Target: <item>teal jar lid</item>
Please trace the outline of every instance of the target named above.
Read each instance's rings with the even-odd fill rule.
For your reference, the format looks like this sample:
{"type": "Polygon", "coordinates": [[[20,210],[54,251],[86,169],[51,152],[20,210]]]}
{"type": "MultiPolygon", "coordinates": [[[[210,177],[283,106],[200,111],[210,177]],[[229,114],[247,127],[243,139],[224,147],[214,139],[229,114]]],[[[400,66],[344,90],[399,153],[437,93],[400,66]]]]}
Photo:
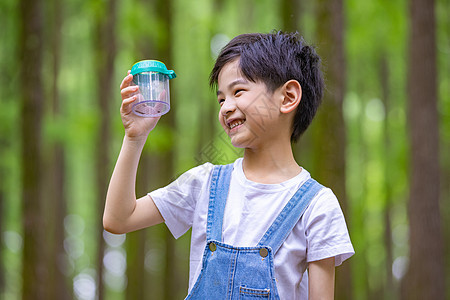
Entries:
{"type": "Polygon", "coordinates": [[[175,72],[172,70],[168,70],[164,63],[161,62],[156,60],[144,60],[139,62],[138,62],[133,65],[131,70],[131,74],[134,75],[143,72],[158,72],[164,74],[165,74],[171,79],[175,78],[176,76],[175,72]]]}

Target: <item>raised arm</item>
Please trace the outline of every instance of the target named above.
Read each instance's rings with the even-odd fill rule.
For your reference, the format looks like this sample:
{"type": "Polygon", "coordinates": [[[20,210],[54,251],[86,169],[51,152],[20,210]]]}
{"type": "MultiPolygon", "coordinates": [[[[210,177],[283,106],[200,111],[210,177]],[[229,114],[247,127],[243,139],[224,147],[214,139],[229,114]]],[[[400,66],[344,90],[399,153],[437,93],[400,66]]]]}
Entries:
{"type": "Polygon", "coordinates": [[[121,84],[122,105],[120,111],[125,130],[125,135],[120,153],[113,173],[109,184],[103,218],[103,225],[106,230],[113,233],[124,233],[158,224],[164,221],[162,217],[150,196],[145,196],[137,200],[135,190],[136,175],[139,161],[145,143],[150,132],[157,124],[159,117],[155,118],[145,118],[134,115],[132,111],[132,105],[136,99],[137,86],[130,86],[133,77],[128,70],[128,74],[124,79],[121,84]]]}

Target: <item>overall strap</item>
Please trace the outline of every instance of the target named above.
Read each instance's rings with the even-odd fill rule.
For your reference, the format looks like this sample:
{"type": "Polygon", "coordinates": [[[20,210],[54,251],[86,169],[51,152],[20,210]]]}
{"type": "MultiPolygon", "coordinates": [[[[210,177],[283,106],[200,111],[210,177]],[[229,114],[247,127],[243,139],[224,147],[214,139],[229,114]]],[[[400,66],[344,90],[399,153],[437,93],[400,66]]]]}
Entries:
{"type": "Polygon", "coordinates": [[[309,179],[302,185],[292,197],[272,224],[260,240],[257,246],[270,246],[275,254],[298,222],[311,201],[315,196],[315,195],[324,187],[313,179],[309,179]]]}
{"type": "Polygon", "coordinates": [[[233,169],[233,164],[226,165],[216,165],[213,170],[210,187],[210,193],[208,210],[207,225],[207,241],[212,240],[221,241],[222,237],[222,233],[223,217],[230,183],[231,177],[231,173],[233,169]]]}

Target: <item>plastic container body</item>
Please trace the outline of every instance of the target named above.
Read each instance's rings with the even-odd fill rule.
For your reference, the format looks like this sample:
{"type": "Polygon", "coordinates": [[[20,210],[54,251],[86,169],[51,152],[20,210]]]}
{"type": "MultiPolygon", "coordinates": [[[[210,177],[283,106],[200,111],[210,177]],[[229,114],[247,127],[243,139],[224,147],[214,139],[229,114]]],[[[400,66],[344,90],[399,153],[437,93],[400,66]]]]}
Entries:
{"type": "Polygon", "coordinates": [[[168,75],[156,72],[142,72],[133,76],[133,84],[140,86],[137,95],[137,99],[132,108],[133,112],[137,115],[144,117],[157,117],[167,113],[170,109],[170,101],[169,80],[168,75]]]}
{"type": "Polygon", "coordinates": [[[133,111],[136,115],[144,117],[157,117],[167,113],[170,109],[170,99],[169,80],[175,78],[177,74],[172,70],[167,70],[166,66],[162,62],[154,60],[145,60],[134,64],[131,70],[133,77],[132,85],[138,85],[140,90],[136,93],[137,99],[132,108],[133,111]]]}

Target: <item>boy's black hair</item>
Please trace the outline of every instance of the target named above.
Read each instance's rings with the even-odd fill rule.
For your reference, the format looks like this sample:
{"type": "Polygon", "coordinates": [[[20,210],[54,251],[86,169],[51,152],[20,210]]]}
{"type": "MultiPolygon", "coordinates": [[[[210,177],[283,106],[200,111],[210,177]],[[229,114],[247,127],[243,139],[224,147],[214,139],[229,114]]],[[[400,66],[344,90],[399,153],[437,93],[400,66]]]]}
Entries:
{"type": "Polygon", "coordinates": [[[272,93],[278,88],[291,79],[297,80],[300,84],[302,89],[302,97],[293,120],[293,129],[290,141],[296,142],[310,124],[321,102],[324,85],[324,81],[320,67],[321,61],[314,48],[306,43],[298,33],[286,33],[279,31],[266,34],[256,33],[239,35],[232,39],[220,52],[210,75],[210,84],[212,88],[217,86],[219,73],[227,63],[239,58],[241,72],[247,79],[253,82],[262,81],[266,86],[268,91],[272,93]]]}

